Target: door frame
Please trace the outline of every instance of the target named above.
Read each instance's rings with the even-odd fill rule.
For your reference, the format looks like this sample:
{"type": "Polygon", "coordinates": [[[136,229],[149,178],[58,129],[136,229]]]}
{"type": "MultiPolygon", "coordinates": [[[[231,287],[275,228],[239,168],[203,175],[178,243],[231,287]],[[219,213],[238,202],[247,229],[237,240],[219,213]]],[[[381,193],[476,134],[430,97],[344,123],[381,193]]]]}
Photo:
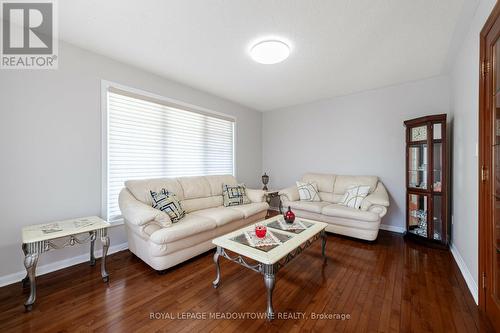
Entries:
{"type": "Polygon", "coordinates": [[[478,137],[479,147],[478,170],[478,189],[479,194],[478,203],[478,226],[479,230],[478,234],[479,258],[478,283],[479,309],[486,312],[486,286],[490,291],[494,283],[491,278],[486,278],[487,264],[487,256],[491,255],[491,239],[488,235],[491,228],[491,209],[493,209],[488,193],[491,188],[492,177],[494,170],[490,170],[492,165],[491,152],[490,147],[493,133],[488,125],[492,121],[491,117],[492,115],[490,102],[492,94],[491,90],[492,84],[491,61],[494,59],[489,59],[487,39],[487,36],[491,31],[497,19],[500,19],[500,3],[497,2],[486,22],[480,34],[479,85],[479,128],[478,137]],[[483,181],[483,172],[485,172],[485,178],[483,181]]]}

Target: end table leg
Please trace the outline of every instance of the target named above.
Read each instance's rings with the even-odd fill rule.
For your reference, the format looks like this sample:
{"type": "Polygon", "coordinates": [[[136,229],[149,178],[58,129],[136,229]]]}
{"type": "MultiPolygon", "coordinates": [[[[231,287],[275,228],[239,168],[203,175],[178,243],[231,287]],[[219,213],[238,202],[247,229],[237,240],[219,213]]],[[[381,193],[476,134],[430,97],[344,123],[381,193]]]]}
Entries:
{"type": "Polygon", "coordinates": [[[24,265],[26,269],[29,278],[30,286],[30,294],[28,298],[24,304],[27,311],[31,311],[33,305],[36,299],[36,267],[39,256],[39,253],[27,253],[24,260],[24,265]]]}
{"type": "Polygon", "coordinates": [[[212,283],[213,287],[216,288],[219,286],[221,274],[220,273],[220,269],[219,260],[222,250],[218,245],[215,253],[213,257],[213,260],[216,267],[216,278],[212,283]]]}
{"type": "Polygon", "coordinates": [[[275,283],[275,274],[269,273],[265,273],[264,276],[264,281],[267,291],[267,310],[266,308],[267,319],[270,320],[274,319],[274,312],[272,304],[272,294],[274,289],[275,283]]]}
{"type": "Polygon", "coordinates": [[[107,271],[105,266],[106,264],[106,258],[108,250],[110,244],[110,240],[108,236],[106,235],[101,237],[102,247],[103,245],[103,250],[101,262],[101,275],[104,282],[108,282],[109,280],[109,275],[107,271]]]}
{"type": "Polygon", "coordinates": [[[323,230],[321,234],[322,242],[322,255],[326,260],[325,248],[326,250],[326,243],[327,239],[326,232],[323,230]]]}
{"type": "Polygon", "coordinates": [[[95,266],[96,261],[94,253],[95,243],[96,236],[95,235],[95,231],[93,231],[91,236],[90,249],[90,266],[95,266]]]}

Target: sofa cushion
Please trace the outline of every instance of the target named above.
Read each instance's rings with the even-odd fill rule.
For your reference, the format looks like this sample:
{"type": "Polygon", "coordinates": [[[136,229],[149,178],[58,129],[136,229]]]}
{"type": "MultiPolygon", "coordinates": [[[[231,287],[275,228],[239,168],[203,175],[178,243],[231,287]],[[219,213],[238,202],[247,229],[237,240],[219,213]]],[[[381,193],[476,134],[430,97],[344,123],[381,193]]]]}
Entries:
{"type": "Polygon", "coordinates": [[[157,244],[164,244],[178,240],[203,232],[215,229],[217,226],[216,222],[213,220],[199,215],[187,214],[182,220],[175,224],[173,224],[169,227],[158,230],[154,232],[150,235],[150,240],[157,244]]]}
{"type": "Polygon", "coordinates": [[[330,174],[312,173],[308,173],[303,175],[302,180],[304,182],[312,183],[316,183],[317,187],[320,192],[328,192],[332,193],[334,188],[335,178],[337,176],[330,174]]]}
{"type": "Polygon", "coordinates": [[[235,177],[231,175],[215,175],[213,176],[205,176],[205,177],[209,184],[211,191],[211,195],[214,196],[222,196],[222,188],[224,184],[232,185],[236,185],[237,181],[235,177]]]}
{"type": "Polygon", "coordinates": [[[260,212],[265,211],[269,208],[269,205],[265,202],[257,202],[253,203],[249,204],[236,206],[229,207],[226,209],[232,209],[240,212],[244,214],[244,217],[247,218],[260,212]]]}
{"type": "Polygon", "coordinates": [[[217,226],[225,225],[224,224],[244,218],[244,213],[240,211],[232,209],[229,209],[225,207],[215,207],[217,208],[212,208],[200,210],[191,213],[192,215],[199,216],[213,220],[217,226]]]}
{"type": "Polygon", "coordinates": [[[320,190],[319,195],[321,201],[326,201],[332,203],[338,203],[343,197],[342,195],[338,195],[334,194],[331,192],[321,192],[320,190]]]}
{"type": "Polygon", "coordinates": [[[247,196],[251,202],[258,203],[264,202],[266,198],[266,191],[258,189],[249,189],[247,188],[245,189],[247,196]]]}
{"type": "Polygon", "coordinates": [[[377,186],[378,180],[378,176],[337,176],[335,182],[334,189],[334,193],[343,195],[347,190],[350,186],[357,185],[365,185],[370,186],[369,193],[373,192],[377,186]]]}
{"type": "Polygon", "coordinates": [[[300,210],[317,213],[321,213],[323,208],[331,204],[330,202],[317,202],[297,201],[293,201],[291,202],[287,202],[287,205],[293,210],[295,209],[300,210]]]}
{"type": "Polygon", "coordinates": [[[178,200],[183,200],[184,196],[183,191],[181,186],[177,180],[172,178],[159,178],[155,179],[131,180],[125,182],[125,185],[135,198],[140,201],[150,206],[152,205],[152,200],[151,196],[150,191],[159,192],[164,188],[169,192],[175,194],[178,200]]]}
{"type": "Polygon", "coordinates": [[[210,208],[222,206],[223,201],[222,200],[222,196],[212,196],[208,197],[183,200],[181,203],[184,209],[187,213],[193,212],[198,210],[210,208]]]}
{"type": "Polygon", "coordinates": [[[374,222],[379,221],[380,217],[377,213],[369,211],[364,211],[357,209],[351,208],[337,204],[332,204],[325,206],[322,210],[322,214],[329,216],[336,217],[344,218],[370,222],[374,222]]]}
{"type": "Polygon", "coordinates": [[[201,176],[194,177],[182,177],[177,179],[183,190],[184,195],[184,199],[191,199],[198,198],[207,197],[211,196],[211,191],[209,183],[205,177],[201,176]]]}

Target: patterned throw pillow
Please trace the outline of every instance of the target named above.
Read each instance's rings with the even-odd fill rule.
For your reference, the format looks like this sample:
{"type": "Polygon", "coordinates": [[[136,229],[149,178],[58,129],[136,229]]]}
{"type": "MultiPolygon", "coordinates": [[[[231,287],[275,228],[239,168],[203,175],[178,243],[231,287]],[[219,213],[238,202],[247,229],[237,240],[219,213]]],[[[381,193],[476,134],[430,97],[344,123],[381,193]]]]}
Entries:
{"type": "Polygon", "coordinates": [[[360,185],[355,185],[353,186],[349,186],[346,191],[343,198],[339,203],[340,204],[351,208],[360,209],[361,204],[363,200],[369,193],[370,186],[360,185]]]}
{"type": "Polygon", "coordinates": [[[246,194],[246,189],[244,184],[229,185],[223,184],[223,204],[225,207],[232,206],[248,204],[251,202],[246,194]]]}
{"type": "Polygon", "coordinates": [[[321,201],[318,191],[316,183],[306,183],[297,181],[296,183],[299,194],[300,200],[303,201],[317,201],[315,202],[321,201]]]}
{"type": "Polygon", "coordinates": [[[162,189],[159,193],[152,191],[150,191],[153,203],[152,202],[152,207],[159,210],[163,211],[168,214],[172,222],[172,223],[176,223],[185,216],[185,212],[182,207],[180,203],[177,199],[175,194],[171,193],[164,189],[162,189]]]}

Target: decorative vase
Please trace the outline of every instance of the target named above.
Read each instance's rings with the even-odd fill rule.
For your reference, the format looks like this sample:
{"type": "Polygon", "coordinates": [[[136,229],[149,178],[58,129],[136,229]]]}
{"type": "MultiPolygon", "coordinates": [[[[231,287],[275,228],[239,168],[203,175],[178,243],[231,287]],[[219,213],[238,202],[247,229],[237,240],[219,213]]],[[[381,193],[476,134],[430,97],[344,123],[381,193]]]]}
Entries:
{"type": "Polygon", "coordinates": [[[269,175],[268,177],[267,173],[264,173],[263,177],[262,175],[262,182],[264,185],[263,190],[267,191],[268,189],[267,185],[269,181],[269,175]]]}
{"type": "Polygon", "coordinates": [[[262,225],[256,225],[255,228],[255,233],[258,238],[264,238],[267,232],[267,230],[266,226],[262,225]]]}
{"type": "Polygon", "coordinates": [[[291,210],[290,206],[289,205],[287,212],[285,212],[284,216],[285,222],[291,224],[293,223],[295,219],[295,215],[291,210]]]}

